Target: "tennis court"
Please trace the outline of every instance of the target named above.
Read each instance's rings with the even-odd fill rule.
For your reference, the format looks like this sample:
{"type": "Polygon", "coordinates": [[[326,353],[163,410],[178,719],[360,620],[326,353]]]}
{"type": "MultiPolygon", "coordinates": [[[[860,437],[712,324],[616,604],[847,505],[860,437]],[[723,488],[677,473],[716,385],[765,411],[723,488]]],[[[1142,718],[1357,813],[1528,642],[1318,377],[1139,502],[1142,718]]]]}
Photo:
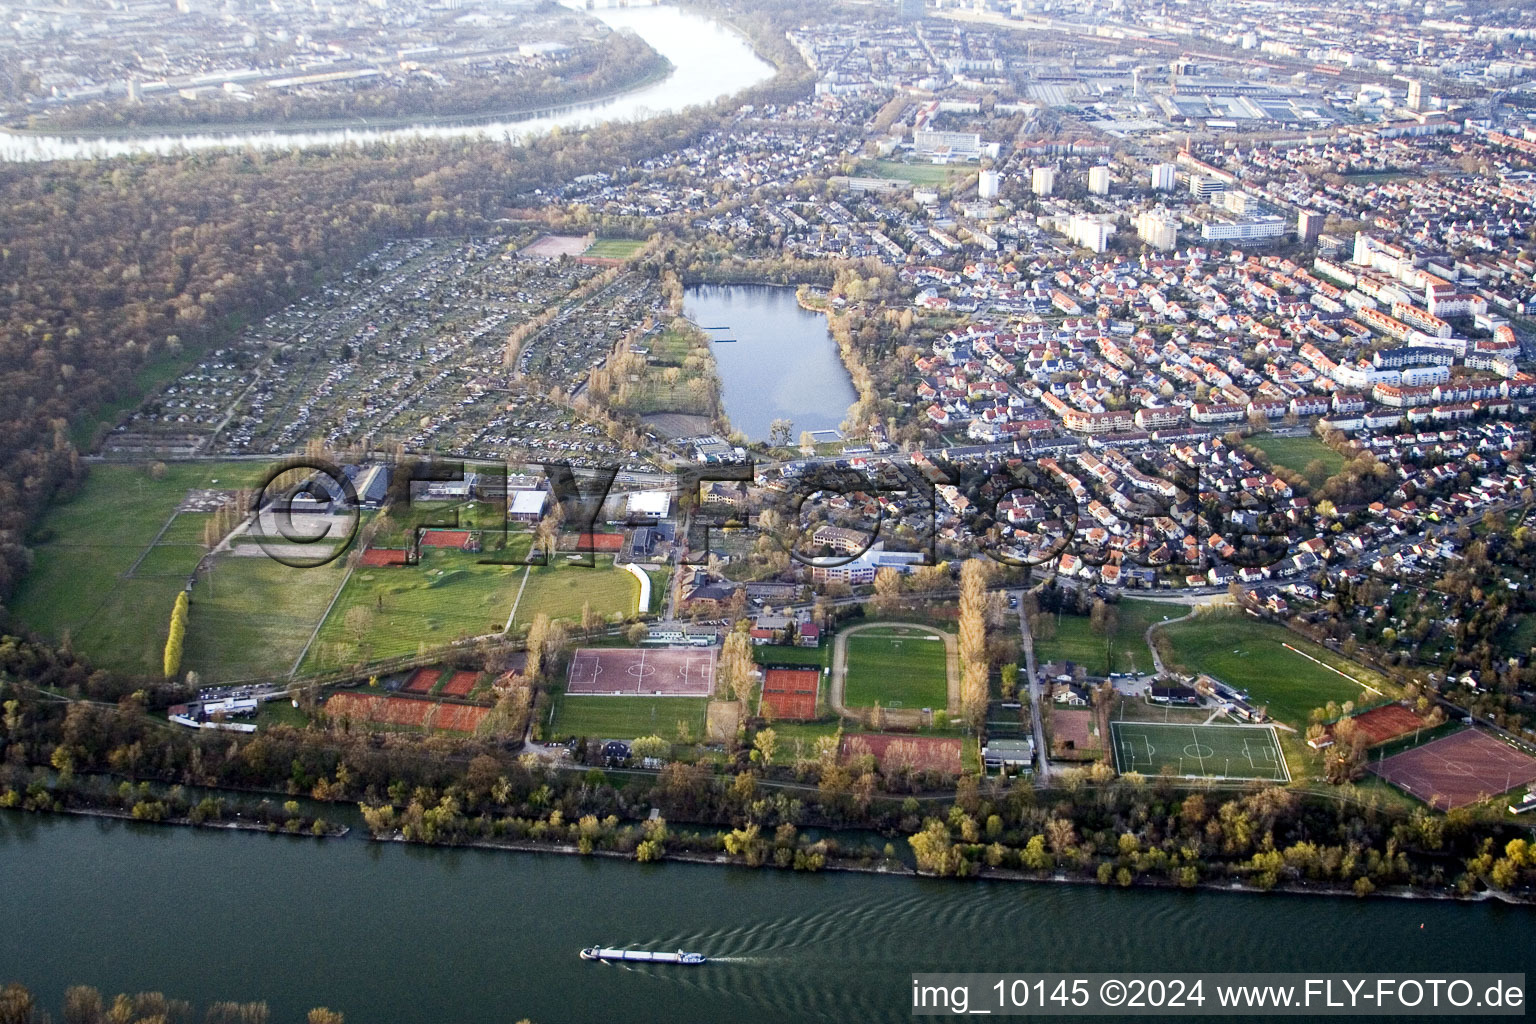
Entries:
{"type": "Polygon", "coordinates": [[[773,718],[779,720],[807,721],[816,718],[816,706],[820,675],[818,669],[768,668],[764,673],[761,706],[770,712],[773,718]]]}
{"type": "Polygon", "coordinates": [[[693,648],[658,649],[585,648],[573,652],[568,672],[567,695],[708,697],[713,693],[715,672],[716,651],[693,648]]]}
{"type": "Polygon", "coordinates": [[[1166,770],[1179,777],[1226,779],[1258,779],[1289,783],[1290,777],[1277,737],[1272,726],[1193,725],[1187,724],[1118,721],[1111,723],[1116,769],[1122,773],[1133,771],[1146,775],[1160,775],[1166,770]]]}

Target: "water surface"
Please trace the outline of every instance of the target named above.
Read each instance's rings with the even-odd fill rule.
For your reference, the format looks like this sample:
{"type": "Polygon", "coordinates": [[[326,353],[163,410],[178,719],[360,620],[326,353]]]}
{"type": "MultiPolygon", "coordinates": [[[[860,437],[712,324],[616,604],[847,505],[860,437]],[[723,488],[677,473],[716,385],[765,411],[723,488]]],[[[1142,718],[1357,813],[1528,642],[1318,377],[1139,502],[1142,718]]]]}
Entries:
{"type": "Polygon", "coordinates": [[[741,430],[752,440],[766,440],[772,420],[785,417],[793,423],[792,440],[798,442],[802,430],[837,429],[858,397],[823,316],[800,308],[793,289],[756,285],[703,285],[685,290],[685,313],[717,341],[712,347],[721,378],[724,410],[734,429],[741,430]]]}
{"type": "Polygon", "coordinates": [[[61,159],[94,159],[144,153],[160,154],[217,148],[279,149],[396,142],[422,138],[476,138],[517,140],[555,128],[587,127],[607,121],[640,120],[710,102],[765,81],[775,72],[772,66],[758,57],[744,37],[705,17],[673,7],[659,6],[593,11],[592,15],[615,29],[631,29],[673,64],[673,71],[662,80],[612,98],[568,107],[551,116],[472,123],[433,124],[429,118],[416,125],[383,129],[361,127],[291,131],[169,132],[159,135],[84,137],[20,134],[0,131],[0,161],[29,161],[61,159]]]}
{"type": "Polygon", "coordinates": [[[1179,892],[1040,884],[947,882],[836,873],[811,876],[772,871],[377,844],[358,839],[328,841],[0,811],[0,873],[6,893],[5,927],[0,928],[0,982],[20,980],[56,1009],[66,985],[84,982],[112,992],[154,989],[194,1001],[266,999],[276,1022],[298,1021],[314,1005],[343,1010],[350,1024],[505,1024],[527,1015],[537,1023],[744,1024],[906,1021],[910,973],[916,970],[1492,970],[1536,972],[1531,910],[1501,904],[1179,892]],[[589,964],[576,958],[579,947],[596,943],[696,949],[724,961],[699,968],[589,964]]]}

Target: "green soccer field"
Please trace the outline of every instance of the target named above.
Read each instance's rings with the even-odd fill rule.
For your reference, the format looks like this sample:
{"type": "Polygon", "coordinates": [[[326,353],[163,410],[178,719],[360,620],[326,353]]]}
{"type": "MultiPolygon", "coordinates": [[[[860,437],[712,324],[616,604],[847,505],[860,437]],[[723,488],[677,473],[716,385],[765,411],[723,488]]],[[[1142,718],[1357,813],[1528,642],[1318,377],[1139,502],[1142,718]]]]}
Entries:
{"type": "Polygon", "coordinates": [[[565,694],[562,688],[554,697],[551,714],[546,712],[546,738],[553,739],[581,736],[605,739],[631,739],[642,736],[657,735],[669,740],[677,740],[679,722],[686,722],[689,733],[695,741],[704,736],[705,714],[708,701],[702,698],[672,697],[635,697],[565,694]]]}
{"type": "Polygon", "coordinates": [[[1280,782],[1290,782],[1290,774],[1273,727],[1261,726],[1200,725],[1117,721],[1111,723],[1116,769],[1123,773],[1133,771],[1149,776],[1157,776],[1167,771],[1177,776],[1222,779],[1258,779],[1280,782]]]}
{"type": "Polygon", "coordinates": [[[907,181],[920,185],[940,185],[945,184],[965,173],[975,173],[975,168],[965,168],[952,165],[941,165],[929,163],[910,163],[883,160],[870,163],[863,168],[864,172],[875,177],[907,181]]]}
{"type": "Polygon", "coordinates": [[[603,258],[626,259],[638,252],[646,243],[642,240],[620,239],[598,239],[582,254],[586,256],[603,258]]]}
{"type": "Polygon", "coordinates": [[[872,707],[877,700],[884,708],[946,708],[948,696],[945,643],[939,634],[918,628],[893,626],[849,636],[846,642],[847,669],[844,700],[849,707],[872,707]]]}
{"type": "Polygon", "coordinates": [[[521,572],[517,578],[521,594],[513,621],[513,628],[525,627],[541,612],[552,618],[579,623],[583,606],[590,604],[594,612],[610,622],[636,614],[640,588],[639,581],[623,568],[614,566],[611,556],[598,556],[591,568],[561,559],[550,565],[531,567],[525,587],[521,583],[521,572]]]}

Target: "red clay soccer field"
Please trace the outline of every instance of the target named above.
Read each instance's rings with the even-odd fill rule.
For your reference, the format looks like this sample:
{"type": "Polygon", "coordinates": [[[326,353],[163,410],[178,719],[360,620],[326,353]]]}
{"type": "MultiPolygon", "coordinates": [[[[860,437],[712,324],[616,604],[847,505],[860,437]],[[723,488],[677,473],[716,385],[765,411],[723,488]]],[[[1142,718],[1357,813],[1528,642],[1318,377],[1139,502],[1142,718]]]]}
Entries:
{"type": "Polygon", "coordinates": [[[569,665],[567,695],[708,697],[713,694],[716,654],[713,649],[680,648],[629,649],[615,648],[584,648],[574,652],[569,665]]]}
{"type": "Polygon", "coordinates": [[[806,721],[815,718],[820,672],[816,669],[792,669],[770,668],[765,671],[761,705],[777,720],[806,721]]]}
{"type": "Polygon", "coordinates": [[[1536,780],[1536,759],[1514,749],[1487,733],[1473,729],[1467,729],[1388,758],[1370,766],[1373,772],[1419,799],[1442,811],[1457,808],[1536,780]]]}
{"type": "Polygon", "coordinates": [[[934,770],[949,774],[959,774],[963,769],[961,740],[952,738],[890,734],[861,734],[848,734],[842,739],[841,754],[845,759],[872,754],[884,769],[904,763],[915,771],[934,770]]]}
{"type": "Polygon", "coordinates": [[[1353,717],[1353,721],[1372,746],[1411,732],[1423,727],[1424,722],[1409,709],[1399,704],[1388,704],[1364,712],[1353,717]]]}

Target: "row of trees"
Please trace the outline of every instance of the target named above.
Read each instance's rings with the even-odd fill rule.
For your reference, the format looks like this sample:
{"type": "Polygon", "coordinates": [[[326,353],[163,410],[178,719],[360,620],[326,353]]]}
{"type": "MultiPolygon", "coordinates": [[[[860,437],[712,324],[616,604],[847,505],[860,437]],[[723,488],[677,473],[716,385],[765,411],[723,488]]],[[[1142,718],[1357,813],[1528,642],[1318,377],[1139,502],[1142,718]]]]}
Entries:
{"type": "Polygon", "coordinates": [[[189,603],[186,591],[182,590],[178,594],[173,607],[163,659],[163,674],[169,680],[174,680],[178,674],[183,655],[189,612],[189,603]]]}
{"type": "MultiPolygon", "coordinates": [[[[742,757],[735,767],[673,761],[652,780],[637,778],[616,789],[601,776],[551,770],[532,758],[518,759],[490,739],[353,732],[345,723],[299,730],[276,726],[251,736],[208,736],[159,728],[131,695],[117,707],[81,702],[65,705],[10,682],[5,685],[0,789],[29,794],[58,784],[41,773],[45,766],[175,782],[280,789],[328,800],[360,800],[374,809],[385,828],[410,824],[412,837],[437,843],[524,833],[540,821],[540,835],[567,841],[566,825],[589,816],[637,822],[658,806],[667,818],[734,829],[848,825],[909,834],[926,869],[961,875],[992,867],[1047,871],[1039,854],[1048,852],[1050,869],[1104,876],[1104,881],[1243,879],[1260,886],[1309,880],[1359,887],[1410,884],[1469,892],[1488,883],[1525,892],[1536,878],[1527,850],[1505,849],[1520,834],[1495,816],[1464,809],[1445,816],[1404,812],[1346,788],[1335,801],[1262,784],[1226,795],[1164,777],[1116,776],[1106,764],[1065,771],[1050,793],[1029,784],[962,776],[954,785],[954,806],[946,809],[900,797],[901,771],[865,753],[841,754],[838,735],[825,737],[794,758],[800,789],[780,789],[770,768],[785,741],[770,728],[759,730],[755,757],[742,757]]],[[[673,840],[632,833],[636,847],[659,857],[673,840]]],[[[133,792],[134,807],[160,798],[133,792]]],[[[738,843],[747,852],[758,848],[750,835],[738,843]]]]}
{"type": "MultiPolygon", "coordinates": [[[[122,993],[108,1000],[95,987],[73,986],[65,990],[61,1016],[63,1024],[215,1024],[269,1024],[272,1018],[267,1003],[214,1002],[200,1014],[192,1003],[156,992],[122,993]]],[[[51,1017],[38,1006],[33,993],[18,983],[10,983],[0,990],[0,1024],[45,1024],[51,1017]]],[[[325,1008],[315,1008],[305,1016],[306,1024],[344,1024],[344,1014],[325,1008]]]]}
{"type": "Polygon", "coordinates": [[[978,734],[984,723],[987,707],[989,672],[986,631],[989,596],[987,590],[987,567],[983,559],[971,558],[963,562],[961,569],[959,604],[959,653],[961,664],[961,714],[967,725],[978,734]]]}

